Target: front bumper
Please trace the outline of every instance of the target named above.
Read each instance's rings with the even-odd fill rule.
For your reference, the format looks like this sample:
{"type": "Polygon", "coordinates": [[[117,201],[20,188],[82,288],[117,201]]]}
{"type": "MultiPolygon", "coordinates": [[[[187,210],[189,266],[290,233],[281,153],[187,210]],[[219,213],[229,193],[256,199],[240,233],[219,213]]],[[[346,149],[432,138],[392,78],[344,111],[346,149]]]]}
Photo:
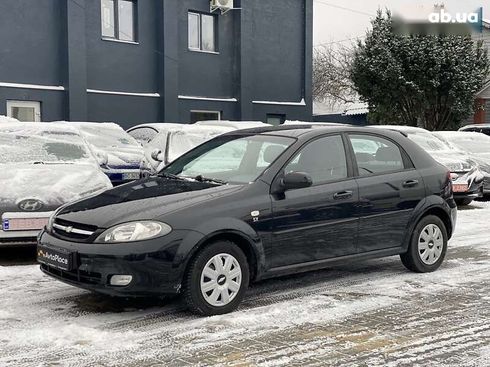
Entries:
{"type": "Polygon", "coordinates": [[[8,231],[4,231],[0,229],[0,247],[21,246],[35,246],[37,242],[37,237],[40,231],[39,230],[29,231],[14,231],[10,232],[8,231]]]}
{"type": "Polygon", "coordinates": [[[105,294],[127,297],[156,296],[178,293],[181,287],[184,266],[176,261],[176,254],[185,232],[181,231],[175,231],[165,237],[128,244],[118,244],[108,245],[71,242],[59,239],[44,231],[39,236],[38,250],[48,250],[69,252],[73,256],[74,262],[73,267],[69,270],[63,270],[56,266],[49,265],[40,261],[41,269],[44,273],[68,284],[105,294]],[[110,286],[110,280],[113,275],[132,275],[132,280],[128,286],[110,286]]]}

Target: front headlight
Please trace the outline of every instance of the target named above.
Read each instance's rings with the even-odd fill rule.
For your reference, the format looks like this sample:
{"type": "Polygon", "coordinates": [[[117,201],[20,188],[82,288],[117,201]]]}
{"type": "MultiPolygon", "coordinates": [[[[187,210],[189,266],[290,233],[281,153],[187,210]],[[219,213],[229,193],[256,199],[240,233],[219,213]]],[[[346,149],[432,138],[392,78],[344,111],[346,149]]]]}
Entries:
{"type": "Polygon", "coordinates": [[[100,243],[120,243],[131,242],[150,239],[166,235],[170,233],[172,229],[169,225],[161,222],[151,221],[139,221],[137,222],[133,222],[121,224],[113,227],[105,231],[97,238],[95,242],[100,243]]]}
{"type": "Polygon", "coordinates": [[[49,217],[48,222],[46,225],[46,229],[48,233],[51,233],[53,228],[53,224],[58,213],[62,210],[64,206],[61,206],[53,212],[53,214],[49,217]]]}

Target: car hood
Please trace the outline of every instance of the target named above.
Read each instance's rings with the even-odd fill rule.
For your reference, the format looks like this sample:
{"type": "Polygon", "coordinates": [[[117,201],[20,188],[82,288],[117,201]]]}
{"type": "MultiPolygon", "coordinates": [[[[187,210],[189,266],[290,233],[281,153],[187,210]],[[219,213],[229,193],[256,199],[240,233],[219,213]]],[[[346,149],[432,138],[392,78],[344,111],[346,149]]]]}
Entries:
{"type": "Polygon", "coordinates": [[[91,197],[66,206],[58,213],[57,217],[71,222],[104,228],[108,228],[117,224],[138,220],[157,220],[166,221],[174,213],[204,202],[210,202],[214,197],[230,195],[241,189],[244,185],[218,185],[204,182],[175,180],[159,177],[152,177],[122,185],[96,196],[91,197]]]}
{"type": "Polygon", "coordinates": [[[2,189],[0,193],[0,206],[3,212],[12,210],[19,211],[17,204],[24,200],[33,199],[42,201],[45,210],[52,210],[68,202],[92,195],[99,191],[113,187],[108,178],[104,175],[96,164],[58,164],[54,165],[48,164],[30,165],[9,164],[0,166],[0,185],[2,189]]]}

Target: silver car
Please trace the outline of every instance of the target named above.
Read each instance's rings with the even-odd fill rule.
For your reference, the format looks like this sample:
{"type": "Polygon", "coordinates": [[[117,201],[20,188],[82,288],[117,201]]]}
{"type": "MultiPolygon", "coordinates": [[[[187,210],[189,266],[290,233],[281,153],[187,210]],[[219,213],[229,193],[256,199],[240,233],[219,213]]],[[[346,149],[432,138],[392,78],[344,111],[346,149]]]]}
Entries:
{"type": "Polygon", "coordinates": [[[47,223],[53,212],[63,204],[93,195],[112,187],[110,180],[100,169],[97,161],[87,143],[79,134],[77,130],[61,125],[41,123],[2,123],[0,128],[0,202],[1,227],[0,232],[0,246],[27,244],[35,244],[38,233],[47,223]]]}
{"type": "Polygon", "coordinates": [[[441,131],[435,133],[437,136],[451,144],[465,151],[478,165],[484,176],[484,181],[483,192],[485,196],[490,196],[490,136],[477,132],[463,132],[441,131]]]}

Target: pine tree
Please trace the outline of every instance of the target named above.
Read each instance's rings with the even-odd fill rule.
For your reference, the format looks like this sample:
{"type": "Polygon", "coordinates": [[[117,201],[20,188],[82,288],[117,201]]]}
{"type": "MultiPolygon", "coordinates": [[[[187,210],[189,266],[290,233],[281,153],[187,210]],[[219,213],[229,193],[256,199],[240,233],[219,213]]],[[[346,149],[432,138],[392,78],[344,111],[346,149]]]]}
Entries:
{"type": "Polygon", "coordinates": [[[430,130],[443,130],[457,127],[461,121],[471,115],[474,109],[475,94],[482,88],[489,71],[489,62],[487,51],[481,42],[475,42],[470,35],[404,35],[395,33],[391,13],[378,11],[377,17],[372,21],[373,29],[368,33],[364,42],[359,41],[355,51],[350,76],[358,93],[370,106],[370,119],[380,123],[397,124],[423,127],[430,130]]]}

